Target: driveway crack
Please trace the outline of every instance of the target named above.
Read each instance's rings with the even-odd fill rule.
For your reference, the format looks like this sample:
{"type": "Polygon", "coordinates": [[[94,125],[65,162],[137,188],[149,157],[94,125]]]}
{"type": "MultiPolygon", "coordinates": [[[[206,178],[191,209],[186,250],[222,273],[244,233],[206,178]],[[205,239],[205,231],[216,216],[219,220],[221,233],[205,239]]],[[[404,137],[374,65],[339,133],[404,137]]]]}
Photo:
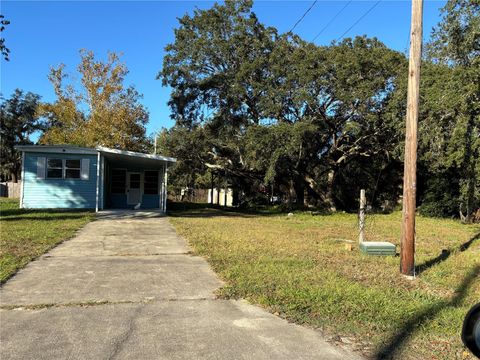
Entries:
{"type": "Polygon", "coordinates": [[[141,311],[142,311],[143,307],[138,307],[133,311],[131,316],[128,320],[128,327],[124,334],[113,344],[113,348],[112,351],[108,357],[109,360],[114,359],[120,354],[122,350],[134,331],[136,327],[135,325],[135,321],[141,311]]]}

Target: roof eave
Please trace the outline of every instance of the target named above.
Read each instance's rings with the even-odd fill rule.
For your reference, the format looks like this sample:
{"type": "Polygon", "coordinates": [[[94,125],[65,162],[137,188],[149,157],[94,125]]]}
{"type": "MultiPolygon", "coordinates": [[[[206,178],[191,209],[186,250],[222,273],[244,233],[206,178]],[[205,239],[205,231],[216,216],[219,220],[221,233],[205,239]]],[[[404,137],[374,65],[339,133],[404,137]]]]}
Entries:
{"type": "Polygon", "coordinates": [[[176,158],[168,157],[159,155],[147,154],[123,150],[113,149],[105,147],[99,146],[95,148],[87,148],[68,145],[17,145],[13,147],[17,150],[25,152],[33,152],[56,153],[85,154],[92,155],[96,155],[98,152],[103,153],[107,153],[127,156],[132,157],[136,157],[154,160],[161,161],[169,163],[176,163],[176,158]]]}
{"type": "Polygon", "coordinates": [[[113,149],[100,146],[99,146],[95,149],[102,153],[109,153],[113,154],[129,156],[134,157],[139,157],[153,160],[157,160],[167,162],[174,163],[177,161],[176,158],[169,157],[158,155],[151,154],[147,154],[135,152],[123,150],[113,149]]]}
{"type": "Polygon", "coordinates": [[[66,145],[15,145],[14,148],[19,151],[28,152],[33,152],[56,153],[63,153],[80,154],[84,154],[93,155],[97,154],[97,149],[79,147],[66,145]]]}

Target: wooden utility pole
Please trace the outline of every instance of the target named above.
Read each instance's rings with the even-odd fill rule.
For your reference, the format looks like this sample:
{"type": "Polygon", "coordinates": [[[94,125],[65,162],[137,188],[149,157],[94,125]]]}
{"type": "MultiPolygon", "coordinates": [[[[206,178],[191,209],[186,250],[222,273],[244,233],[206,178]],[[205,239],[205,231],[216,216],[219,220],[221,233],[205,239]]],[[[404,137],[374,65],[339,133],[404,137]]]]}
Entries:
{"type": "Polygon", "coordinates": [[[415,222],[416,200],[416,173],[417,151],[417,129],[419,97],[420,72],[422,45],[422,22],[423,0],[412,0],[412,11],[411,26],[408,83],[406,127],[404,165],[403,206],[403,213],[401,237],[401,259],[400,270],[402,274],[410,276],[415,276],[415,264],[414,260],[415,246],[415,222]]]}

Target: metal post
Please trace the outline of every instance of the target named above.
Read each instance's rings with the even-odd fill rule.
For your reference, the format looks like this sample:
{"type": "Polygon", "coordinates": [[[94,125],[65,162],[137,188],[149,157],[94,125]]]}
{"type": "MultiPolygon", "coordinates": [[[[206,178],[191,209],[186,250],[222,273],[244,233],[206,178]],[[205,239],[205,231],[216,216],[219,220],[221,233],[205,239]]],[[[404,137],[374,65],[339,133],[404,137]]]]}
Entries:
{"type": "Polygon", "coordinates": [[[163,205],[163,178],[162,178],[160,170],[157,171],[158,183],[158,189],[157,187],[158,195],[158,208],[161,209],[162,209],[163,205]]]}
{"type": "Polygon", "coordinates": [[[100,187],[100,199],[101,199],[99,207],[102,211],[104,209],[104,205],[105,201],[104,197],[105,191],[105,159],[102,155],[101,160],[101,178],[102,176],[100,187]]]}
{"type": "Polygon", "coordinates": [[[98,212],[99,210],[99,193],[100,175],[100,156],[101,156],[99,151],[97,151],[97,171],[96,176],[97,174],[96,183],[96,204],[95,211],[98,212]]]}
{"type": "Polygon", "coordinates": [[[166,164],[165,166],[165,170],[164,193],[164,197],[163,212],[166,213],[167,200],[168,196],[168,186],[167,188],[168,182],[168,164],[166,164]]]}
{"type": "Polygon", "coordinates": [[[19,207],[21,208],[25,207],[23,205],[24,195],[24,191],[25,179],[24,181],[25,173],[25,151],[22,151],[22,158],[21,177],[20,196],[20,200],[19,207]]]}
{"type": "Polygon", "coordinates": [[[361,243],[365,241],[364,231],[365,223],[365,209],[366,203],[365,190],[361,188],[360,195],[360,201],[359,222],[359,243],[361,243]]]}

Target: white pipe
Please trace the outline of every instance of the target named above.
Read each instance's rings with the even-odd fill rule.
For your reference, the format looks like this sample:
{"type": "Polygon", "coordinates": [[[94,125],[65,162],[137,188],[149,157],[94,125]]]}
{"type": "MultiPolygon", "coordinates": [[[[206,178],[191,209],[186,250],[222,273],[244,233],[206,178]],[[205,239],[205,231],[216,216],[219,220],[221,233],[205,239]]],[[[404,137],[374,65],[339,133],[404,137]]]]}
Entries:
{"type": "Polygon", "coordinates": [[[97,169],[96,188],[96,206],[95,211],[98,212],[99,210],[99,193],[100,175],[100,152],[97,152],[97,169]]]}
{"type": "Polygon", "coordinates": [[[157,189],[158,195],[158,208],[161,209],[163,205],[163,181],[161,177],[160,179],[160,170],[157,171],[158,185],[157,189]]]}
{"type": "Polygon", "coordinates": [[[26,152],[22,151],[22,162],[21,179],[20,194],[20,205],[19,203],[20,208],[23,208],[24,188],[24,184],[25,184],[24,178],[25,170],[25,153],[26,152]]]}
{"type": "Polygon", "coordinates": [[[102,155],[101,160],[101,177],[102,177],[100,185],[101,190],[100,193],[100,199],[101,199],[99,208],[102,210],[104,209],[104,205],[105,199],[104,200],[105,188],[105,159],[102,155]]]}
{"type": "Polygon", "coordinates": [[[366,203],[365,190],[361,188],[360,195],[360,202],[359,223],[359,243],[361,243],[365,241],[364,229],[365,227],[365,209],[366,203]]]}
{"type": "Polygon", "coordinates": [[[167,200],[168,194],[167,186],[168,182],[168,164],[166,164],[165,167],[165,171],[164,192],[164,201],[163,212],[166,213],[167,200]]]}

